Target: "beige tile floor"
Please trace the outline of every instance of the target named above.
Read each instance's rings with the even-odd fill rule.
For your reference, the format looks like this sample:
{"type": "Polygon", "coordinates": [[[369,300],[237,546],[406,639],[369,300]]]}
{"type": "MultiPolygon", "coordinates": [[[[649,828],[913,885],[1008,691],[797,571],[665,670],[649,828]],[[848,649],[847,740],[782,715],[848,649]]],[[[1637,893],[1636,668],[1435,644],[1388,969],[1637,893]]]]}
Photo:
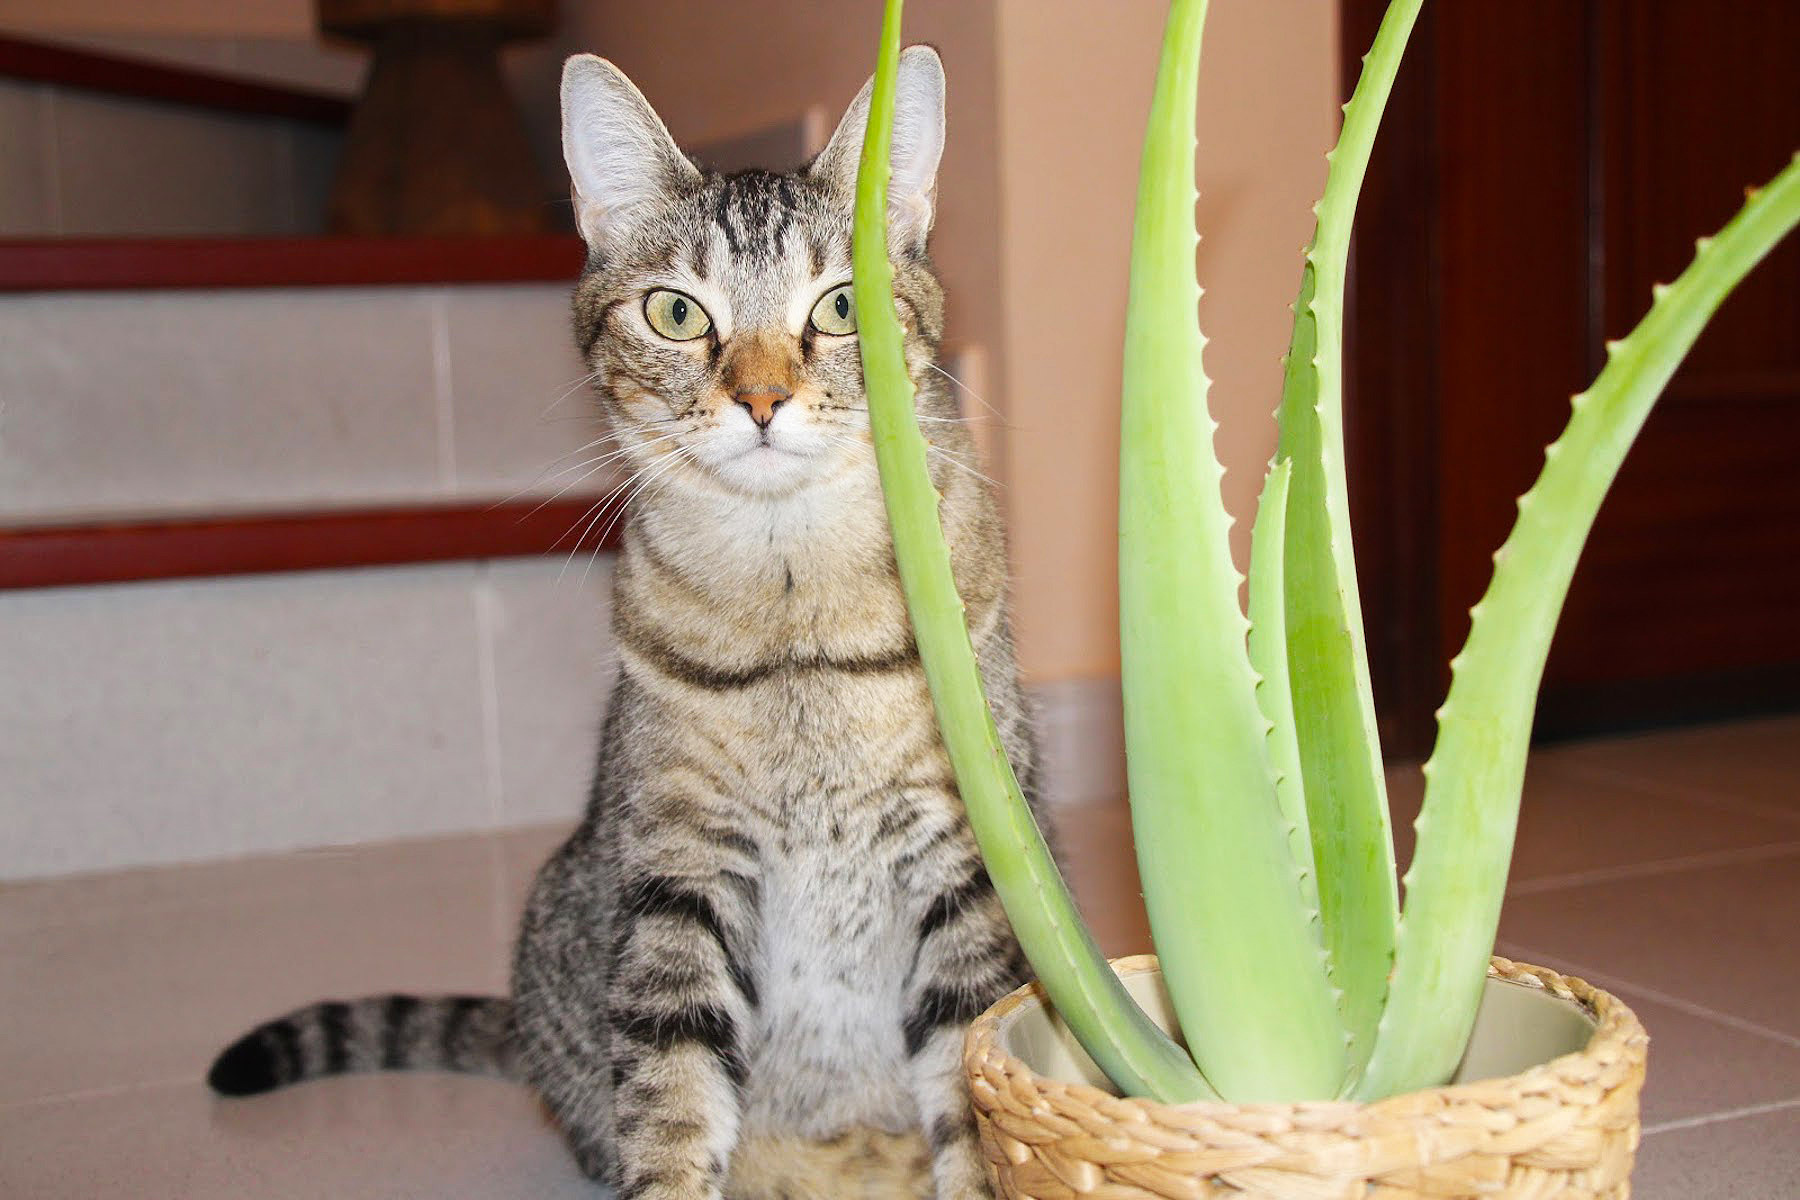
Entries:
{"type": "MultiPolygon", "coordinates": [[[[483,1200],[593,1198],[523,1090],[487,1080],[423,1076],[336,1079],[249,1101],[214,1100],[199,1081],[212,1052],[251,1022],[312,998],[387,989],[482,991],[502,988],[509,931],[532,871],[560,831],[540,829],[27,884],[0,888],[0,1197],[286,1198],[483,1200]]],[[[1800,1190],[1800,716],[1553,747],[1534,756],[1500,945],[1503,953],[1580,973],[1625,997],[1654,1036],[1636,1196],[1795,1200],[1800,1190]]],[[[1088,809],[1067,833],[1076,886],[1109,953],[1146,948],[1123,811],[1088,809]]],[[[1395,772],[1396,813],[1416,808],[1417,784],[1395,772]]]]}

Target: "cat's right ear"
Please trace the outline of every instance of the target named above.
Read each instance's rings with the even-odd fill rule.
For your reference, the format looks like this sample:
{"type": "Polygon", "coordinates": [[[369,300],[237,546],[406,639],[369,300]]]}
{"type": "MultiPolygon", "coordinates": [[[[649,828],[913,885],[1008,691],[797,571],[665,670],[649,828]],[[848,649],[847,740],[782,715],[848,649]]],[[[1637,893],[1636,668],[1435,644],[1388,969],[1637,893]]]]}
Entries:
{"type": "MultiPolygon", "coordinates": [[[[926,44],[908,46],[899,55],[890,153],[889,232],[895,246],[913,252],[922,251],[933,220],[937,172],[944,146],[945,79],[942,63],[936,51],[926,44]]],[[[874,83],[872,77],[856,96],[827,145],[807,171],[832,182],[846,199],[854,196],[874,83]]]]}
{"type": "Polygon", "coordinates": [[[571,56],[565,63],[561,80],[562,144],[569,173],[578,228],[591,249],[598,251],[630,224],[633,214],[681,185],[699,179],[699,172],[682,154],[659,117],[632,82],[610,62],[593,54],[571,56]]]}

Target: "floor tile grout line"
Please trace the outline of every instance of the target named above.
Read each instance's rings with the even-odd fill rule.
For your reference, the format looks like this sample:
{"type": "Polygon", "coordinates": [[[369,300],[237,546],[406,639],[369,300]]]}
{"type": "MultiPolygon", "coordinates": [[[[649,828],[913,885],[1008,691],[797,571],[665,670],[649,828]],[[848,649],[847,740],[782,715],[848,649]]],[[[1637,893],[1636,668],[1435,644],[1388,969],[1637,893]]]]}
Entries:
{"type": "Polygon", "coordinates": [[[1646,999],[1706,1020],[1795,1048],[1800,1049],[1800,1038],[1665,992],[1588,967],[1557,955],[1531,950],[1513,942],[1497,942],[1497,951],[1509,958],[1551,967],[1611,990],[1634,993],[1646,999]]]}
{"type": "Polygon", "coordinates": [[[45,1095],[23,1100],[0,1103],[0,1117],[47,1105],[95,1100],[145,1091],[197,1084],[201,1082],[196,1076],[183,1077],[104,1086],[63,1093],[45,1095]]]}
{"type": "Polygon", "coordinates": [[[1674,873],[1761,861],[1800,853],[1800,839],[1749,847],[1742,847],[1548,876],[1523,880],[1508,889],[1508,897],[1529,895],[1598,883],[1621,881],[1674,873]]]}
{"type": "MultiPolygon", "coordinates": [[[[0,912],[4,912],[8,892],[17,889],[54,889],[60,892],[84,886],[94,880],[139,873],[175,873],[213,868],[256,868],[272,862],[305,866],[347,864],[352,868],[387,869],[387,865],[368,862],[370,856],[422,848],[444,849],[448,844],[553,828],[572,830],[578,815],[548,820],[536,817],[497,825],[420,835],[414,834],[345,844],[262,851],[230,858],[141,865],[68,875],[0,881],[0,912]]],[[[42,918],[35,916],[20,921],[18,929],[58,929],[112,922],[125,912],[132,915],[172,913],[215,906],[217,902],[188,895],[134,896],[109,902],[96,916],[42,918]]],[[[277,901],[311,892],[319,886],[317,880],[300,879],[271,884],[257,883],[252,890],[254,901],[277,901]]],[[[240,880],[224,885],[234,893],[245,886],[240,880]]]]}
{"type": "Polygon", "coordinates": [[[1644,794],[1660,798],[1697,803],[1716,809],[1742,814],[1752,814],[1784,824],[1800,826],[1800,816],[1790,810],[1745,797],[1713,793],[1702,789],[1645,777],[1614,767],[1553,759],[1541,764],[1546,768],[1592,782],[1622,785],[1644,794]]]}
{"type": "MultiPolygon", "coordinates": [[[[370,862],[372,856],[430,848],[442,849],[450,844],[541,824],[530,823],[381,838],[362,842],[261,851],[225,858],[149,864],[5,882],[5,888],[53,889],[60,893],[111,877],[148,873],[170,876],[190,870],[225,869],[254,869],[277,863],[284,867],[314,868],[339,866],[358,871],[391,869],[391,865],[370,862]]],[[[191,894],[136,896],[108,901],[104,908],[78,916],[30,917],[20,927],[33,930],[62,929],[112,923],[124,916],[158,915],[218,907],[219,898],[199,899],[191,894]]],[[[320,884],[316,879],[290,879],[276,883],[231,881],[219,885],[232,895],[232,902],[278,902],[314,891],[320,884]]],[[[0,906],[4,905],[6,890],[0,889],[0,906]]],[[[333,887],[344,881],[332,880],[333,887]]]]}
{"type": "Polygon", "coordinates": [[[1684,1118],[1674,1119],[1643,1127],[1640,1134],[1647,1136],[1758,1116],[1800,1107],[1800,1097],[1791,1097],[1783,1100],[1768,1102],[1684,1118]]]}

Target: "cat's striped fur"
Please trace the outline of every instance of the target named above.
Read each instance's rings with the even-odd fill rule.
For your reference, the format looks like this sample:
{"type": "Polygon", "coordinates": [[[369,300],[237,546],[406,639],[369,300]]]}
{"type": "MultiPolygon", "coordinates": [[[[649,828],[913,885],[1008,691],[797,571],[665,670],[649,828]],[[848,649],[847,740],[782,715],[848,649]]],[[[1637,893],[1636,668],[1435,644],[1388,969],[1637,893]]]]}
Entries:
{"type": "MultiPolygon", "coordinates": [[[[623,668],[608,711],[588,816],[540,872],[519,936],[512,1001],[381,999],[314,1006],[246,1036],[216,1064],[214,1085],[236,1093],[343,1070],[428,1066],[505,1074],[531,1082],[549,1105],[585,1172],[643,1200],[932,1194],[957,1200],[987,1195],[958,1060],[966,1021],[1020,980],[1025,967],[977,853],[939,737],[897,579],[870,441],[855,337],[822,333],[807,314],[850,275],[850,197],[866,114],[866,88],[819,161],[795,174],[708,175],[683,159],[639,93],[608,63],[583,56],[565,71],[565,141],[591,260],[574,298],[575,326],[613,430],[641,479],[615,572],[614,622],[623,668]],[[662,287],[702,307],[713,329],[690,342],[660,337],[647,321],[645,296],[662,287]]],[[[1034,751],[1012,656],[1002,529],[955,402],[930,369],[942,327],[942,295],[924,251],[942,128],[942,75],[935,53],[916,47],[902,58],[890,234],[909,362],[928,429],[954,568],[1003,739],[1030,792],[1034,751]]]]}

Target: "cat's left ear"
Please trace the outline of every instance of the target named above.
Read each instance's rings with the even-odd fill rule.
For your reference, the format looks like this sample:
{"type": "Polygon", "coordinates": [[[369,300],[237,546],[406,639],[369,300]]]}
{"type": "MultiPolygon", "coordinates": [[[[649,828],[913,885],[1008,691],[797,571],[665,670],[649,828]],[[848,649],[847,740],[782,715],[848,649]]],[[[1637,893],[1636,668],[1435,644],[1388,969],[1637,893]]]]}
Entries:
{"type": "MultiPolygon", "coordinates": [[[[945,77],[937,51],[923,44],[906,48],[900,55],[890,156],[891,171],[888,196],[889,230],[894,250],[921,251],[934,218],[936,176],[944,145],[945,127],[945,77]]],[[[845,114],[827,146],[808,170],[813,176],[831,180],[847,196],[853,194],[868,117],[873,79],[865,84],[845,114]]]]}

